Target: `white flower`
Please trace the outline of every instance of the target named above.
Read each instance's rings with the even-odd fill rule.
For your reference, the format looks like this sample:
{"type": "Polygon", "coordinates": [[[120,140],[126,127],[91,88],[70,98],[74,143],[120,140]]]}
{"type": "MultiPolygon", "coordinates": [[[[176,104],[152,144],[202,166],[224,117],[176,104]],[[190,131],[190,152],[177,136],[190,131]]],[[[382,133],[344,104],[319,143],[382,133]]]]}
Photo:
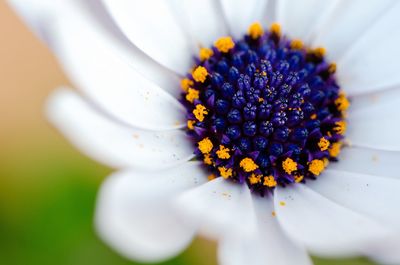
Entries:
{"type": "MultiPolygon", "coordinates": [[[[311,264],[307,252],[325,256],[365,255],[385,264],[400,264],[400,178],[399,174],[400,150],[400,117],[398,108],[400,101],[400,2],[393,0],[346,1],[324,0],[280,1],[246,0],[197,0],[173,1],[105,0],[101,1],[69,0],[12,0],[11,3],[33,29],[55,53],[81,94],[68,89],[59,89],[49,98],[48,117],[74,144],[91,157],[118,170],[104,184],[99,195],[96,224],[101,237],[124,256],[141,261],[157,261],[176,255],[186,247],[197,232],[219,240],[219,259],[221,265],[264,264],[311,264]],[[294,39],[300,39],[310,47],[327,47],[327,58],[337,64],[337,81],[353,102],[349,113],[346,140],[351,145],[343,149],[338,163],[331,163],[318,180],[284,187],[278,185],[271,196],[263,197],[251,192],[248,187],[219,178],[209,181],[199,162],[192,161],[194,148],[184,131],[186,110],[179,101],[179,82],[191,66],[199,44],[209,48],[217,38],[230,34],[236,39],[243,37],[249,25],[258,20],[266,27],[276,20],[281,24],[283,33],[294,39]]],[[[286,170],[290,174],[296,167],[286,170]]]]}

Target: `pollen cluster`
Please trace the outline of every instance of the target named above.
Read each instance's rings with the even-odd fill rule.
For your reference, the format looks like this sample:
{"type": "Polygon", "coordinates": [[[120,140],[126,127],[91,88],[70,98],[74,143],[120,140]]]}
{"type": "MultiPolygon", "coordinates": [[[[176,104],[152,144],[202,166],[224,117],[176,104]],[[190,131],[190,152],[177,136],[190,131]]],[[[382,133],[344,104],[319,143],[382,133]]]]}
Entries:
{"type": "Polygon", "coordinates": [[[341,149],[346,127],[345,116],[350,103],[335,80],[336,64],[327,62],[325,58],[326,50],[321,47],[313,48],[305,46],[301,40],[291,40],[282,34],[280,24],[273,24],[269,30],[265,30],[259,22],[249,26],[247,34],[241,39],[235,40],[227,35],[215,41],[213,47],[201,48],[193,69],[181,83],[182,91],[182,101],[187,109],[187,133],[193,141],[196,156],[210,172],[209,180],[219,177],[235,182],[247,184],[251,190],[262,195],[268,194],[278,185],[286,187],[290,184],[302,183],[320,176],[330,161],[336,161],[341,149]]]}

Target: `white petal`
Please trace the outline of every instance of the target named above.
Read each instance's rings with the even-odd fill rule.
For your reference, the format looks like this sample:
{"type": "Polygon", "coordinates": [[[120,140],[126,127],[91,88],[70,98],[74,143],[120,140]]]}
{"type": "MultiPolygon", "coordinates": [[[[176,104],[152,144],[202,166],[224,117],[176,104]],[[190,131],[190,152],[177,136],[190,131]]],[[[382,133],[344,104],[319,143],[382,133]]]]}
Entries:
{"type": "Polygon", "coordinates": [[[340,1],[333,12],[329,16],[329,17],[320,27],[313,42],[314,45],[321,45],[327,48],[329,58],[336,61],[347,51],[358,38],[367,33],[369,29],[380,17],[384,15],[388,8],[396,1],[392,0],[370,0],[367,5],[364,0],[354,0],[350,1],[340,1]]]}
{"type": "Polygon", "coordinates": [[[266,15],[266,11],[268,0],[221,0],[222,5],[225,16],[228,22],[230,31],[235,38],[240,38],[247,33],[247,30],[250,24],[257,21],[264,22],[264,16],[266,15]]]}
{"type": "Polygon", "coordinates": [[[57,17],[69,12],[72,6],[76,4],[74,0],[60,0],[56,1],[52,0],[8,0],[9,4],[13,7],[25,22],[42,40],[46,40],[46,24],[50,23],[57,17]]]}
{"type": "Polygon", "coordinates": [[[223,179],[224,178],[220,177],[192,190],[186,191],[183,195],[179,197],[176,203],[178,209],[184,217],[193,221],[196,225],[200,226],[201,232],[206,236],[213,238],[220,238],[228,233],[233,234],[237,234],[241,236],[246,236],[250,234],[254,231],[256,223],[254,209],[251,197],[251,193],[246,185],[239,185],[223,179]]]}
{"type": "Polygon", "coordinates": [[[312,263],[305,249],[297,245],[286,236],[279,225],[276,219],[272,214],[273,208],[272,198],[262,198],[257,196],[253,196],[258,221],[257,226],[257,230],[251,238],[245,239],[238,237],[233,237],[229,235],[219,244],[218,251],[219,263],[222,265],[241,265],[245,264],[258,265],[272,264],[277,265],[307,265],[312,263]]]}
{"type": "Polygon", "coordinates": [[[333,170],[328,169],[320,176],[321,180],[313,181],[307,183],[310,188],[336,203],[346,207],[364,215],[372,218],[380,223],[391,226],[400,232],[400,212],[396,210],[400,201],[400,178],[396,179],[357,173],[333,170]]]}
{"type": "Polygon", "coordinates": [[[172,199],[183,191],[196,186],[206,180],[198,164],[189,162],[179,167],[150,174],[136,171],[125,171],[114,174],[103,185],[99,193],[96,217],[96,226],[102,238],[121,254],[131,259],[149,262],[160,261],[178,254],[190,243],[195,232],[195,228],[190,226],[176,215],[172,207],[172,199]]]}
{"type": "Polygon", "coordinates": [[[376,242],[369,247],[365,249],[364,254],[373,260],[383,265],[396,265],[400,264],[400,233],[396,233],[389,238],[384,239],[386,240],[376,242]]]}
{"type": "Polygon", "coordinates": [[[400,84],[400,77],[398,73],[400,66],[400,51],[398,48],[400,44],[400,3],[396,0],[396,5],[391,8],[369,29],[367,34],[363,35],[351,48],[346,54],[338,63],[338,78],[342,86],[349,94],[353,95],[365,93],[373,91],[385,89],[400,84]]]}
{"type": "Polygon", "coordinates": [[[301,39],[307,43],[309,43],[312,34],[314,29],[332,10],[337,2],[337,0],[327,0],[323,1],[317,0],[305,0],[299,1],[285,0],[281,0],[277,2],[277,21],[282,25],[282,29],[285,34],[292,38],[296,38],[301,39]]]}
{"type": "Polygon", "coordinates": [[[193,147],[183,131],[177,130],[161,132],[156,132],[134,129],[121,124],[117,123],[96,111],[86,102],[81,97],[69,90],[62,89],[55,92],[50,98],[47,113],[51,121],[76,145],[85,153],[101,162],[113,167],[121,168],[128,167],[134,167],[152,169],[156,169],[170,167],[187,161],[193,157],[193,147]]]}
{"type": "Polygon", "coordinates": [[[57,52],[62,64],[74,83],[103,108],[115,117],[128,124],[141,128],[158,130],[171,129],[183,127],[184,116],[185,110],[178,101],[159,87],[132,69],[127,63],[114,53],[117,48],[105,42],[96,42],[98,34],[85,28],[79,29],[80,21],[63,20],[54,26],[52,45],[57,52]],[[91,38],[92,41],[85,42],[91,38]]]}
{"type": "Polygon", "coordinates": [[[288,188],[277,188],[275,191],[275,207],[278,219],[284,230],[291,237],[298,242],[304,243],[310,251],[318,255],[329,256],[341,256],[356,255],[361,253],[363,247],[367,242],[383,238],[389,233],[384,227],[366,217],[337,204],[331,201],[308,188],[305,185],[301,184],[288,188]]]}
{"type": "Polygon", "coordinates": [[[330,163],[329,168],[331,169],[358,173],[365,174],[395,178],[400,178],[400,175],[398,171],[398,164],[400,160],[400,152],[395,152],[378,150],[366,148],[357,147],[351,146],[353,147],[347,147],[343,149],[339,157],[339,161],[336,163],[330,163]]]}
{"type": "Polygon", "coordinates": [[[162,0],[150,0],[146,1],[134,0],[102,0],[121,29],[134,44],[150,56],[168,68],[183,74],[187,72],[191,64],[191,56],[189,43],[180,27],[176,22],[169,9],[167,2],[162,0]]]}
{"type": "Polygon", "coordinates": [[[400,129],[400,111],[397,110],[400,103],[400,89],[392,89],[385,92],[377,93],[369,96],[357,97],[353,98],[354,106],[351,107],[349,115],[349,128],[347,136],[350,142],[354,145],[386,150],[400,151],[400,140],[398,136],[398,132],[400,129]]]}
{"type": "Polygon", "coordinates": [[[196,0],[186,0],[184,1],[178,0],[169,1],[171,9],[183,30],[184,30],[193,43],[195,47],[203,46],[204,47],[210,47],[216,39],[222,36],[226,36],[228,32],[221,11],[218,1],[212,0],[204,0],[200,1],[196,0]]]}

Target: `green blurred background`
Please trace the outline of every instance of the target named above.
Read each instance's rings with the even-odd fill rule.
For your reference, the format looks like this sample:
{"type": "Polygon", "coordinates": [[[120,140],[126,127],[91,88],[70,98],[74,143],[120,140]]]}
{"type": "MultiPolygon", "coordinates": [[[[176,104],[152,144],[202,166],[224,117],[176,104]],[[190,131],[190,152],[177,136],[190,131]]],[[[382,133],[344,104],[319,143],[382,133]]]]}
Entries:
{"type": "MultiPolygon", "coordinates": [[[[45,121],[42,114],[45,99],[52,89],[68,82],[51,54],[26,28],[2,0],[0,6],[0,164],[0,264],[8,265],[53,264],[65,265],[108,264],[118,265],[135,264],[117,255],[97,238],[93,228],[92,221],[96,192],[103,179],[109,174],[110,170],[83,156],[71,146],[52,128],[45,121]]],[[[188,250],[176,258],[164,264],[173,264],[211,265],[216,264],[215,244],[202,239],[197,239],[188,250]]],[[[360,265],[373,264],[363,259],[341,260],[329,260],[315,259],[317,265],[360,265]]]]}

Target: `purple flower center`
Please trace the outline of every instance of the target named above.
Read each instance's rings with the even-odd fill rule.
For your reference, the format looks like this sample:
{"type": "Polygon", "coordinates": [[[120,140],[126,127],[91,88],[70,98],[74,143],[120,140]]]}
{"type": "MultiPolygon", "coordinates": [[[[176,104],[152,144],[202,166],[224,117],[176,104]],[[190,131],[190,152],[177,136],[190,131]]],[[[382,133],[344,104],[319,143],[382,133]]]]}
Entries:
{"type": "Polygon", "coordinates": [[[346,127],[345,112],[349,105],[347,98],[340,90],[335,78],[336,65],[328,63],[325,58],[325,50],[321,48],[311,49],[304,46],[300,40],[291,40],[281,34],[279,25],[275,24],[265,33],[259,24],[255,23],[249,29],[249,33],[239,40],[224,37],[216,41],[211,49],[202,48],[193,72],[182,81],[183,90],[182,101],[187,108],[188,134],[194,143],[196,157],[201,160],[210,172],[209,178],[222,177],[238,183],[247,183],[250,189],[262,195],[272,191],[277,185],[284,186],[293,183],[304,182],[308,179],[315,179],[323,171],[330,161],[337,161],[346,127]]]}

